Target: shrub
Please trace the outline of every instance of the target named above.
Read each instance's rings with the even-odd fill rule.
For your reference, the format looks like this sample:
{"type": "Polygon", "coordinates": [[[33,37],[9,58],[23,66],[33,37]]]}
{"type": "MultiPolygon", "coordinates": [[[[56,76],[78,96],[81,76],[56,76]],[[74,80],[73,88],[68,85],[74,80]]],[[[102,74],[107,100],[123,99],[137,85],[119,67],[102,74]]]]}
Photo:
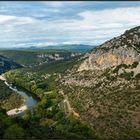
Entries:
{"type": "Polygon", "coordinates": [[[140,79],[140,73],[138,73],[135,77],[136,79],[140,79]]]}
{"type": "Polygon", "coordinates": [[[131,72],[127,72],[129,73],[125,72],[120,74],[120,77],[125,78],[127,80],[129,80],[133,77],[134,73],[132,70],[131,72]]]}
{"type": "Polygon", "coordinates": [[[134,64],[131,65],[131,68],[136,68],[139,63],[139,62],[136,61],[132,63],[134,64]]]}
{"type": "Polygon", "coordinates": [[[19,138],[17,139],[22,138],[23,138],[24,134],[24,129],[20,127],[16,124],[11,125],[9,128],[8,127],[5,131],[4,138],[10,138],[14,139],[19,138]]]}

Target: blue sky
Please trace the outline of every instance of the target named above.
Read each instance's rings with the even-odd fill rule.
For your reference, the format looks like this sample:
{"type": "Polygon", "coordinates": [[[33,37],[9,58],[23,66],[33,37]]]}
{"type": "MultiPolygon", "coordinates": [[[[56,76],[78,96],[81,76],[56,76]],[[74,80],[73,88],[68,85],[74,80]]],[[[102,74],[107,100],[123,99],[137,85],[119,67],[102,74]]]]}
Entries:
{"type": "Polygon", "coordinates": [[[86,44],[97,45],[103,43],[103,42],[123,33],[126,30],[140,25],[140,1],[134,2],[113,2],[105,1],[101,2],[97,1],[76,1],[78,2],[70,1],[57,1],[49,2],[45,1],[31,2],[24,1],[22,2],[0,2],[0,47],[19,47],[38,46],[42,46],[62,44],[81,44],[79,43],[86,44]]]}

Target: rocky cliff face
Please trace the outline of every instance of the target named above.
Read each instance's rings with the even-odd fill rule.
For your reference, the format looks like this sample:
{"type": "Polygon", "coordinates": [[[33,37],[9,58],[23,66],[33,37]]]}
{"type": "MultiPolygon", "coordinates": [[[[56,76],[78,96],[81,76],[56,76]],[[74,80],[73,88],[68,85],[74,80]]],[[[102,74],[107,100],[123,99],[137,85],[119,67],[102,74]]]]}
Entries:
{"type": "Polygon", "coordinates": [[[21,65],[15,62],[14,62],[11,60],[5,57],[0,55],[0,74],[1,74],[11,69],[13,69],[17,68],[22,67],[21,65]]]}
{"type": "Polygon", "coordinates": [[[136,61],[140,62],[140,26],[135,28],[134,28],[125,32],[125,33],[118,37],[114,38],[95,48],[88,56],[85,60],[80,66],[78,70],[78,71],[89,70],[100,69],[104,69],[122,64],[127,64],[127,65],[131,64],[136,61]]]}

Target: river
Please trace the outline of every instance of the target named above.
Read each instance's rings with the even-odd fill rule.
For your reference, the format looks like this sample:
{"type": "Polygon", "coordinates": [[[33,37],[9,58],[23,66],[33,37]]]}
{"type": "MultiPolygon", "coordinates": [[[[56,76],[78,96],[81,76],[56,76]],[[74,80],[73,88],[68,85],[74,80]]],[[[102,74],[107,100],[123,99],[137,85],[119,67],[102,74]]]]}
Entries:
{"type": "Polygon", "coordinates": [[[21,96],[25,99],[24,105],[23,105],[18,108],[17,108],[7,111],[7,114],[10,116],[21,116],[23,115],[25,110],[27,109],[32,110],[33,108],[37,103],[38,102],[36,98],[34,97],[28,92],[16,86],[14,86],[11,84],[9,84],[3,76],[0,76],[0,80],[3,80],[4,82],[7,86],[9,88],[21,96]]]}

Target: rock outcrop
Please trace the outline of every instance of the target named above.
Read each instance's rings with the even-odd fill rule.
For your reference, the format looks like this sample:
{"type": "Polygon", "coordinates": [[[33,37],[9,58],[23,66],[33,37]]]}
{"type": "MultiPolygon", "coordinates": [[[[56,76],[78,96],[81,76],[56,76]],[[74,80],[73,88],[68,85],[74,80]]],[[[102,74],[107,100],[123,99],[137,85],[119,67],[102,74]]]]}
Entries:
{"type": "Polygon", "coordinates": [[[140,26],[138,27],[137,27],[125,32],[125,33],[118,37],[114,38],[95,48],[88,56],[80,66],[78,70],[79,71],[87,70],[102,69],[107,69],[105,68],[116,66],[122,64],[124,64],[131,65],[133,62],[138,61],[139,63],[140,59],[140,26]]]}

